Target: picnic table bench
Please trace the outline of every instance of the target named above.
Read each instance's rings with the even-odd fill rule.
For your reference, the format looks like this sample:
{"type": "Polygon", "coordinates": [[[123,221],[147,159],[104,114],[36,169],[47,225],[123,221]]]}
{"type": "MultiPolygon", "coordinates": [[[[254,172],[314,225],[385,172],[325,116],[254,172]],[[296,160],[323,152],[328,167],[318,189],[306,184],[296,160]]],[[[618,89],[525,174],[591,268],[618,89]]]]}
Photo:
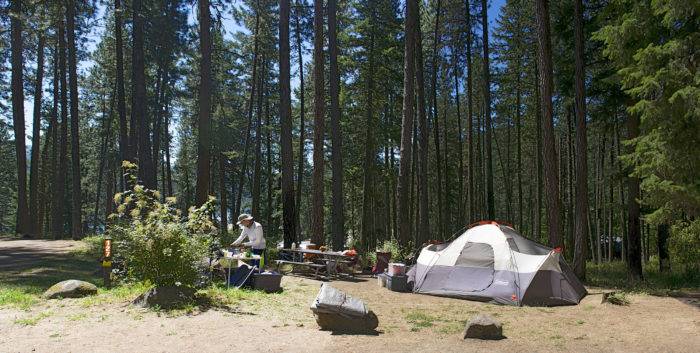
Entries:
{"type": "Polygon", "coordinates": [[[311,262],[304,262],[284,260],[276,260],[277,267],[278,273],[280,265],[286,264],[291,265],[294,269],[294,266],[303,266],[309,269],[314,271],[314,276],[320,279],[319,272],[327,267],[323,264],[319,264],[311,262]]]}
{"type": "MultiPolygon", "coordinates": [[[[291,260],[277,260],[278,269],[281,264],[289,264],[293,266],[304,266],[314,270],[314,273],[317,278],[319,277],[319,271],[325,269],[327,277],[338,276],[338,264],[352,265],[353,261],[353,258],[338,252],[323,251],[312,249],[281,249],[281,252],[291,254],[291,260]],[[316,255],[317,259],[315,262],[303,261],[305,255],[316,255]]],[[[348,275],[355,276],[352,272],[348,275]]]]}

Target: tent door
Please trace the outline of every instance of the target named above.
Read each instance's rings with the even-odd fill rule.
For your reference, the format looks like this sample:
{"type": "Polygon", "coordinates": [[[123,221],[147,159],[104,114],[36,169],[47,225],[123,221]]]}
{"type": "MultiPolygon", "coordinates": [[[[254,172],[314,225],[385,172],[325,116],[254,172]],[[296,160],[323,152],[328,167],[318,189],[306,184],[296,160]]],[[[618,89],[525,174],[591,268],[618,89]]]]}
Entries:
{"type": "Polygon", "coordinates": [[[492,284],[494,277],[494,253],[493,249],[489,244],[481,243],[467,242],[445,280],[443,287],[445,290],[461,292],[476,292],[485,290],[492,284]]]}

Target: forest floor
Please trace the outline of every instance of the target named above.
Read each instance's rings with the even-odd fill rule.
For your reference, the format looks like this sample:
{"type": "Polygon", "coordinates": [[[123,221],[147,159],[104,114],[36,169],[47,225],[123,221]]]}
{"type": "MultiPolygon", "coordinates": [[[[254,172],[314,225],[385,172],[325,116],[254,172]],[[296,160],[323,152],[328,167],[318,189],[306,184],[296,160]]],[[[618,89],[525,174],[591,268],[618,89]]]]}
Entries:
{"type": "Polygon", "coordinates": [[[134,285],[100,290],[97,296],[79,299],[43,300],[38,295],[47,287],[59,280],[73,278],[90,280],[97,284],[96,261],[87,259],[81,242],[0,239],[0,352],[142,352],[197,351],[202,352],[247,351],[270,352],[400,352],[417,351],[462,352],[467,350],[488,352],[501,351],[559,351],[694,352],[700,345],[700,303],[695,293],[687,297],[654,296],[640,293],[628,293],[629,306],[601,304],[602,288],[589,288],[590,294],[577,306],[547,308],[502,306],[455,299],[391,292],[379,287],[374,279],[361,277],[354,281],[333,281],[334,286],[364,300],[379,318],[378,334],[374,335],[337,335],[319,330],[308,307],[318,290],[320,281],[287,275],[283,279],[284,293],[272,294],[215,287],[205,291],[218,304],[210,308],[190,307],[168,312],[137,308],[129,304],[145,287],[134,285]],[[462,340],[461,335],[466,320],[476,313],[488,313],[503,322],[505,339],[498,341],[462,340]]]}

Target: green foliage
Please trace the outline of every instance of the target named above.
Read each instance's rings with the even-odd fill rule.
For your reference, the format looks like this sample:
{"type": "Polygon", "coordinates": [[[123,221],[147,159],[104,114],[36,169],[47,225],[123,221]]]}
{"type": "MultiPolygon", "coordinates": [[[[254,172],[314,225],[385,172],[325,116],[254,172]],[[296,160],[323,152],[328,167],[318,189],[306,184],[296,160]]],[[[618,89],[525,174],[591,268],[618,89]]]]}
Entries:
{"type": "Polygon", "coordinates": [[[682,271],[700,273],[700,218],[693,221],[686,221],[682,220],[674,223],[671,229],[671,236],[669,240],[669,249],[672,255],[672,261],[676,262],[683,267],[682,271]]]}
{"type": "Polygon", "coordinates": [[[700,156],[694,147],[700,144],[700,84],[697,73],[697,63],[693,60],[700,38],[700,10],[689,2],[665,0],[653,1],[631,1],[622,0],[613,2],[611,8],[613,14],[609,23],[596,33],[595,38],[605,43],[604,53],[613,63],[617,70],[617,78],[625,91],[633,100],[628,107],[628,112],[641,117],[640,136],[627,142],[632,151],[622,159],[642,181],[641,186],[645,196],[641,201],[654,211],[646,218],[651,224],[672,223],[680,219],[691,219],[700,216],[700,156]]]}
{"type": "Polygon", "coordinates": [[[159,203],[157,192],[147,189],[137,183],[133,189],[122,194],[114,195],[118,205],[117,212],[110,217],[115,220],[114,225],[109,228],[108,233],[114,240],[116,247],[116,255],[124,260],[128,275],[140,281],[147,281],[157,286],[167,286],[176,285],[193,286],[199,276],[201,262],[208,252],[211,239],[216,230],[210,219],[214,203],[213,198],[199,208],[191,207],[188,219],[183,219],[179,210],[175,209],[175,199],[169,199],[164,203],[159,203]]]}
{"type": "Polygon", "coordinates": [[[644,264],[644,282],[630,281],[628,273],[625,263],[618,261],[596,264],[591,262],[587,263],[587,272],[586,285],[594,287],[598,287],[618,289],[623,289],[627,291],[653,293],[662,294],[677,290],[695,289],[700,288],[700,271],[691,269],[687,269],[684,271],[676,271],[669,273],[663,273],[659,272],[658,258],[654,256],[648,262],[644,264]]]}
{"type": "Polygon", "coordinates": [[[391,260],[398,262],[405,262],[412,256],[414,252],[414,248],[412,243],[410,242],[406,245],[402,245],[395,239],[391,239],[383,242],[377,251],[384,252],[390,252],[392,255],[391,260]]]}
{"type": "Polygon", "coordinates": [[[616,292],[612,293],[608,296],[607,301],[612,304],[622,306],[626,306],[630,304],[630,300],[628,298],[626,293],[624,292],[616,292]]]}

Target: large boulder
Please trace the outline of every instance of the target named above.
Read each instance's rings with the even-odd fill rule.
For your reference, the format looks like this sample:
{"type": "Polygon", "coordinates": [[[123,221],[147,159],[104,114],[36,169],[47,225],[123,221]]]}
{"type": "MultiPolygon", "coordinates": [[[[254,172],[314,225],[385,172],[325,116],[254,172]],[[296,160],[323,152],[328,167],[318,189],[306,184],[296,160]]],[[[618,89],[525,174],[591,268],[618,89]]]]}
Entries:
{"type": "Polygon", "coordinates": [[[78,298],[96,294],[98,289],[94,284],[88,282],[77,280],[66,280],[55,284],[48,289],[43,293],[43,297],[47,299],[66,298],[78,298]]]}
{"type": "Polygon", "coordinates": [[[482,314],[478,314],[470,319],[467,323],[463,336],[464,339],[470,338],[481,339],[496,340],[504,338],[502,331],[502,324],[491,316],[482,314]]]}
{"type": "Polygon", "coordinates": [[[157,307],[165,309],[170,309],[180,307],[193,302],[195,298],[196,289],[180,286],[165,286],[161,287],[154,287],[142,294],[133,301],[133,304],[142,307],[157,307]]]}
{"type": "Polygon", "coordinates": [[[317,296],[311,305],[311,309],[314,314],[317,323],[322,330],[327,330],[340,333],[374,333],[378,325],[378,318],[366,305],[362,300],[354,298],[335,288],[329,285],[324,283],[321,288],[317,296]]]}

